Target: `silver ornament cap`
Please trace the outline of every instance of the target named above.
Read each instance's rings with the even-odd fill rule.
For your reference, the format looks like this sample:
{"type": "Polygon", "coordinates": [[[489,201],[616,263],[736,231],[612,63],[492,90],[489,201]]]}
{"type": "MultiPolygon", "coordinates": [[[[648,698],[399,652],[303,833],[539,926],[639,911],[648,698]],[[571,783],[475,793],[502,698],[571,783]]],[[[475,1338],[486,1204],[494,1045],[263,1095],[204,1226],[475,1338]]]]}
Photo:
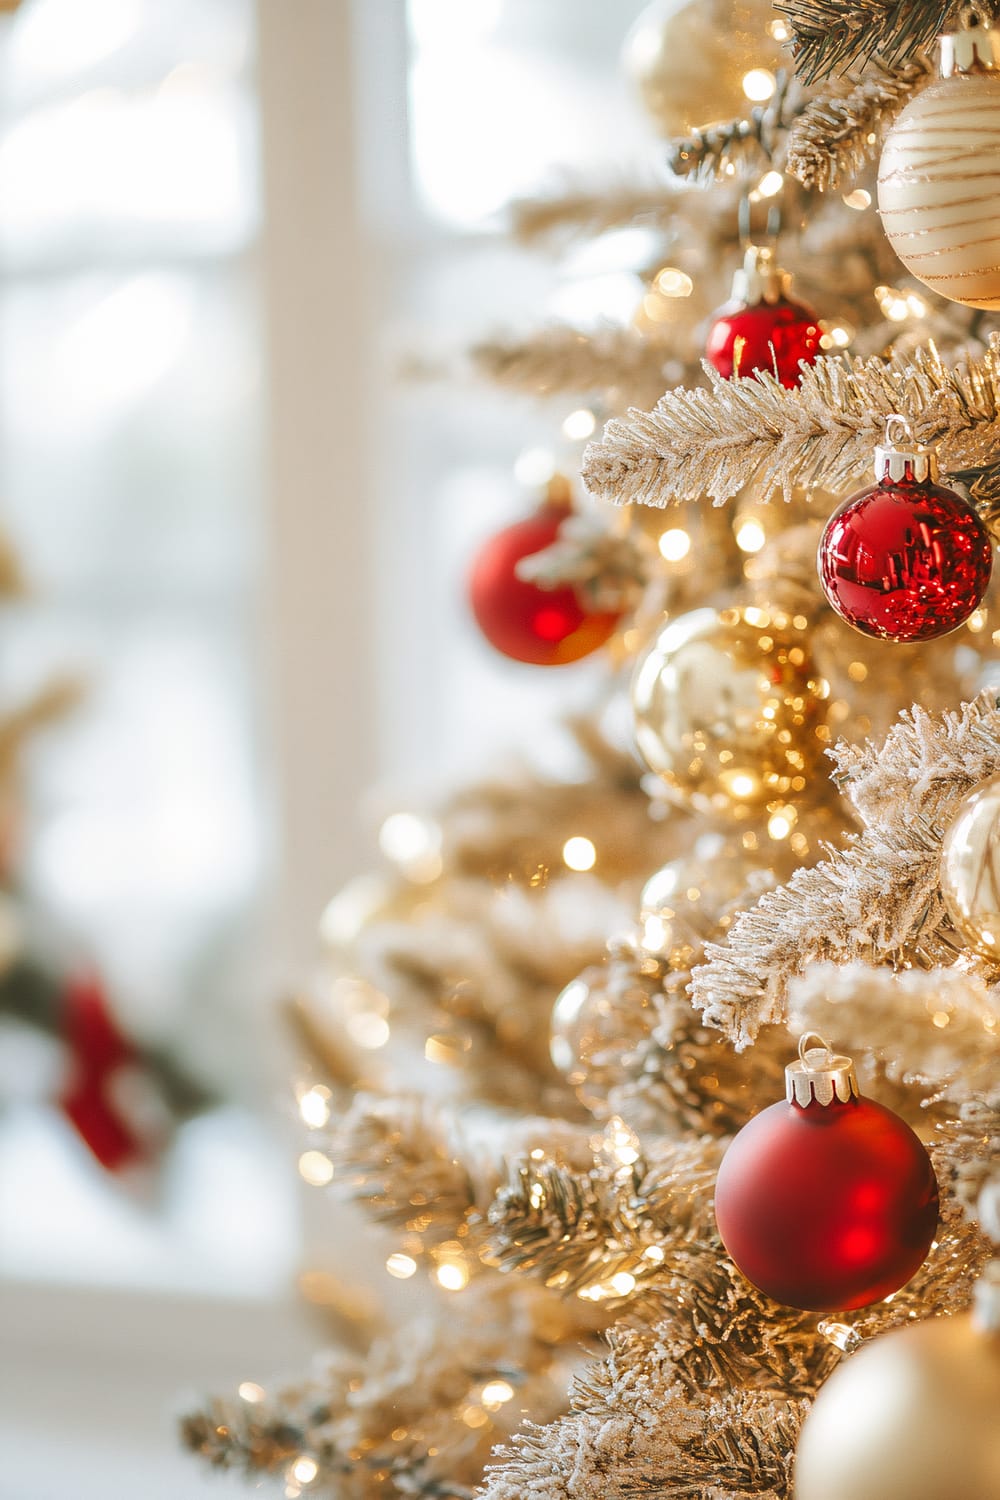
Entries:
{"type": "Polygon", "coordinates": [[[891,414],[885,421],[885,443],[875,448],[874,466],[876,478],[880,483],[886,480],[897,483],[906,480],[919,483],[933,482],[937,479],[939,470],[935,452],[918,444],[914,439],[908,419],[898,414],[891,414]]]}
{"type": "Polygon", "coordinates": [[[785,1067],[786,1101],[805,1107],[815,1102],[825,1107],[835,1100],[845,1103],[860,1096],[853,1060],[847,1056],[835,1054],[829,1044],[817,1033],[807,1032],[800,1039],[797,1059],[785,1067]]]}
{"type": "Polygon", "coordinates": [[[748,245],[745,252],[743,266],[734,272],[731,291],[732,300],[754,307],[761,303],[776,304],[786,297],[791,288],[791,276],[777,265],[772,247],[748,245]]]}

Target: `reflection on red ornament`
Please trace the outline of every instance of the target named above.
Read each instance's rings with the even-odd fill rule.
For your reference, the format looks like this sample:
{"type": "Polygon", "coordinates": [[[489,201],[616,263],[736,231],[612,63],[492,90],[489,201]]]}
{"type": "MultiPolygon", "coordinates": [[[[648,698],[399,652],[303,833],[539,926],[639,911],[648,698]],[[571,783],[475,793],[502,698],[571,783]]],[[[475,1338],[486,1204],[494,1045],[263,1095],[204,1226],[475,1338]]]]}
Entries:
{"type": "Polygon", "coordinates": [[[516,576],[517,563],[548,548],[557,540],[561,524],[570,512],[564,504],[546,504],[534,515],[502,530],[484,544],[473,564],[468,583],[471,609],[486,639],[501,653],[516,661],[537,665],[560,665],[586,657],[609,639],[619,621],[618,613],[588,611],[577,590],[570,585],[547,589],[516,576]]]}

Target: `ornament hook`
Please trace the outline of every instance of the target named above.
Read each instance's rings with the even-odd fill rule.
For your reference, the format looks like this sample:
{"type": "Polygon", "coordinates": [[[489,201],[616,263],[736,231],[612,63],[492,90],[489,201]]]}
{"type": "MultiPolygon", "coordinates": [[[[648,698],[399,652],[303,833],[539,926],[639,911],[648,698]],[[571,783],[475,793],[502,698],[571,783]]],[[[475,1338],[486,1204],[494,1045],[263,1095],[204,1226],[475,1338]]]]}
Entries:
{"type": "MultiPolygon", "coordinates": [[[[832,1057],[833,1053],[831,1046],[820,1034],[814,1031],[807,1031],[801,1037],[798,1044],[798,1056],[804,1067],[808,1069],[812,1067],[808,1059],[808,1053],[818,1050],[822,1050],[827,1058],[832,1057]],[[818,1046],[812,1047],[807,1045],[812,1039],[818,1046]]],[[[819,1066],[828,1066],[825,1062],[819,1066]]]]}
{"type": "Polygon", "coordinates": [[[914,446],[914,437],[911,423],[905,415],[898,413],[891,413],[885,419],[885,446],[890,447],[897,447],[904,443],[908,446],[914,446]]]}

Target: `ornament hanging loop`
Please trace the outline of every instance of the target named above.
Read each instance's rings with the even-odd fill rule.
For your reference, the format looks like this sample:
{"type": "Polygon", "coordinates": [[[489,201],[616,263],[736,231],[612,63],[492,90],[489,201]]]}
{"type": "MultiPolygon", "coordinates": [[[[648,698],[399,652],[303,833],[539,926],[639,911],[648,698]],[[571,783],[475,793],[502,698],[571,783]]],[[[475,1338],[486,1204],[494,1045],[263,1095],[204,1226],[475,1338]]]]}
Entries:
{"type": "Polygon", "coordinates": [[[876,447],[874,458],[875,475],[878,481],[926,483],[935,481],[938,476],[938,464],[934,451],[922,446],[915,440],[910,419],[899,413],[890,413],[885,420],[885,439],[883,444],[876,447]]]}
{"type": "Polygon", "coordinates": [[[834,1100],[845,1103],[860,1096],[853,1061],[850,1057],[835,1054],[827,1041],[816,1032],[806,1032],[798,1043],[798,1059],[785,1066],[786,1101],[804,1108],[814,1103],[828,1107],[834,1100]]]}
{"type": "Polygon", "coordinates": [[[808,1059],[809,1052],[822,1051],[828,1059],[833,1056],[833,1051],[828,1042],[818,1033],[810,1031],[803,1034],[799,1041],[798,1048],[798,1057],[807,1070],[813,1066],[808,1059]],[[810,1046],[810,1042],[815,1042],[816,1046],[810,1046]]]}

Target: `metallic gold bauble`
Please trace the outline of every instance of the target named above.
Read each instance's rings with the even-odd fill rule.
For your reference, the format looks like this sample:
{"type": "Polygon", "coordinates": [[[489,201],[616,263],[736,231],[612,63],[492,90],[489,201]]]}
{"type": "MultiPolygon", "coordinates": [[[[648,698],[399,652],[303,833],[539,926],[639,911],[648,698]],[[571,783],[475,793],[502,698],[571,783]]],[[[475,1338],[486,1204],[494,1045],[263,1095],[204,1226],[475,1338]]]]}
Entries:
{"type": "Polygon", "coordinates": [[[896,253],[914,276],[947,299],[980,309],[1000,309],[1000,227],[996,212],[1000,142],[1000,34],[981,26],[943,39],[952,45],[950,54],[942,48],[942,67],[951,73],[915,96],[898,117],[886,139],[878,171],[878,204],[885,232],[896,253]]]}
{"type": "Polygon", "coordinates": [[[775,19],[768,6],[752,0],[656,0],[637,19],[625,41],[622,53],[622,69],[635,87],[649,117],[661,136],[674,137],[688,134],[694,127],[745,116],[767,95],[768,77],[783,66],[780,44],[772,29],[775,19]]]}
{"type": "Polygon", "coordinates": [[[797,1450],[794,1475],[794,1500],[979,1500],[998,1500],[1000,1487],[1000,1337],[979,1331],[970,1316],[933,1318],[877,1338],[839,1367],[821,1390],[805,1422],[797,1450]]]}
{"type": "Polygon", "coordinates": [[[638,748],[651,769],[660,775],[674,800],[694,811],[740,819],[757,816],[770,804],[802,795],[816,771],[829,736],[826,726],[828,684],[816,673],[804,633],[795,629],[788,617],[751,608],[727,611],[697,610],[665,625],[638,664],[631,689],[638,748]]]}
{"type": "Polygon", "coordinates": [[[643,950],[664,960],[673,969],[688,969],[701,962],[705,941],[719,941],[739,905],[751,906],[763,891],[778,883],[773,849],[767,840],[748,850],[737,836],[712,832],[701,835],[689,853],[666,864],[649,878],[641,893],[639,918],[640,940],[643,950]]]}
{"type": "Polygon", "coordinates": [[[599,1112],[609,1092],[622,1077],[622,1054],[646,1039],[655,1024],[656,1013],[652,999],[658,983],[655,975],[645,976],[626,965],[608,963],[591,966],[562,990],[554,1005],[551,1018],[550,1053],[554,1065],[575,1089],[584,1106],[599,1112]]]}
{"type": "Polygon", "coordinates": [[[986,782],[964,801],[944,840],[940,868],[941,891],[949,914],[956,928],[975,951],[995,961],[1000,961],[1000,779],[999,775],[986,782]]]}

